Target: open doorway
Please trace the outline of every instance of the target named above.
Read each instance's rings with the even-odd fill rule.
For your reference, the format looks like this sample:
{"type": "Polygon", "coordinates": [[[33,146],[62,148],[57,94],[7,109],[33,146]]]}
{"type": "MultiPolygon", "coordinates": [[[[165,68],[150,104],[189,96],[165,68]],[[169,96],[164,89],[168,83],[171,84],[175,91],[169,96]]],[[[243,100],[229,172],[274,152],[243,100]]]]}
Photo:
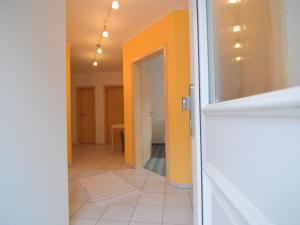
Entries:
{"type": "Polygon", "coordinates": [[[135,129],[140,136],[140,140],[136,144],[135,151],[136,159],[136,166],[145,168],[163,176],[166,176],[166,141],[165,120],[166,116],[165,109],[164,61],[164,55],[162,50],[152,55],[147,56],[134,64],[139,68],[135,74],[134,74],[136,81],[134,88],[136,105],[135,110],[135,129]]]}

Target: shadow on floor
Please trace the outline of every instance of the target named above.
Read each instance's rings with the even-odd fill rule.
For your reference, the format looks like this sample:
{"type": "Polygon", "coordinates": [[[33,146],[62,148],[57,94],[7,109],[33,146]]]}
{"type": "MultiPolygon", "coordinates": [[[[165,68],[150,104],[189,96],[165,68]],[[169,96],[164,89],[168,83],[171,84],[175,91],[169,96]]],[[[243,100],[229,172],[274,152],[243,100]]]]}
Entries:
{"type": "Polygon", "coordinates": [[[152,144],[152,149],[151,158],[145,163],[144,168],[149,170],[155,173],[159,174],[163,176],[166,176],[166,157],[165,148],[165,144],[152,144]]]}

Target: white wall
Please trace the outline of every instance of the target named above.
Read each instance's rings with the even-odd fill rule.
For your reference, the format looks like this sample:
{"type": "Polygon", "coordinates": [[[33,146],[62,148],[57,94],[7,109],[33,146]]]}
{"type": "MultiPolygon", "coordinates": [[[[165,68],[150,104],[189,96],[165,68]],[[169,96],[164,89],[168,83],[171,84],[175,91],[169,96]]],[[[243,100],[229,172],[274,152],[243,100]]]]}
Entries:
{"type": "Polygon", "coordinates": [[[0,122],[0,225],[19,225],[23,224],[30,225],[68,225],[67,176],[66,119],[66,67],[65,63],[66,53],[65,45],[66,41],[65,34],[65,2],[60,0],[30,0],[26,1],[8,0],[0,0],[0,7],[0,122]]]}
{"type": "Polygon", "coordinates": [[[104,87],[111,85],[122,85],[123,83],[122,72],[98,72],[100,73],[80,74],[72,74],[71,78],[72,80],[72,139],[73,143],[77,143],[76,117],[76,87],[83,86],[95,86],[95,92],[96,98],[95,96],[96,106],[96,144],[105,144],[104,119],[104,111],[105,107],[104,103],[104,87]]]}
{"type": "Polygon", "coordinates": [[[150,88],[151,99],[152,111],[152,143],[164,143],[165,132],[165,128],[164,95],[164,76],[163,55],[161,55],[149,60],[142,64],[141,69],[142,76],[149,76],[151,81],[150,88]]]}
{"type": "Polygon", "coordinates": [[[287,28],[288,50],[288,85],[291,86],[295,86],[300,85],[300,46],[299,42],[300,38],[300,13],[299,15],[300,2],[297,0],[286,0],[286,24],[287,28]]]}

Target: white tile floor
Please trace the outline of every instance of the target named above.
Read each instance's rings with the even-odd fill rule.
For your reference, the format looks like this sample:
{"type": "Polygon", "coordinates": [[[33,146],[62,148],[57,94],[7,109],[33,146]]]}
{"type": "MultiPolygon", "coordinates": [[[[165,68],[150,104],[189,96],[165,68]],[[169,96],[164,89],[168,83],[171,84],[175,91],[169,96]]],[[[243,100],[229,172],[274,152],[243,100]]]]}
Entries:
{"type": "Polygon", "coordinates": [[[110,146],[98,145],[75,145],[73,152],[73,164],[69,171],[69,191],[70,225],[193,225],[193,215],[191,190],[185,189],[178,189],[167,184],[165,177],[160,176],[144,169],[131,169],[124,164],[123,154],[119,152],[111,153],[110,146]],[[117,201],[110,205],[105,207],[100,207],[93,203],[86,191],[83,189],[78,181],[79,178],[91,176],[112,171],[118,176],[137,188],[142,191],[142,194],[133,195],[121,200],[117,201]]]}

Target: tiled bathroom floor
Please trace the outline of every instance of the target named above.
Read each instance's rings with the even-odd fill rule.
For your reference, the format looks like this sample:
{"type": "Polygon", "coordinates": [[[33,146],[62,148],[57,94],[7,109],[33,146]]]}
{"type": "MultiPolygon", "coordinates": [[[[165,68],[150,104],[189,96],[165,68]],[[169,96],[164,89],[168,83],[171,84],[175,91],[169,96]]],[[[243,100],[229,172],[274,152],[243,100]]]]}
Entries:
{"type": "Polygon", "coordinates": [[[165,178],[161,176],[144,169],[131,169],[124,165],[123,154],[119,152],[111,153],[110,146],[102,145],[75,145],[73,152],[73,164],[69,170],[69,195],[70,217],[70,225],[163,225],[193,225],[192,193],[190,189],[177,189],[167,184],[165,178]],[[138,188],[143,193],[128,197],[105,207],[100,207],[93,203],[86,191],[81,186],[78,181],[79,178],[91,176],[107,172],[112,171],[118,176],[138,188]]]}

